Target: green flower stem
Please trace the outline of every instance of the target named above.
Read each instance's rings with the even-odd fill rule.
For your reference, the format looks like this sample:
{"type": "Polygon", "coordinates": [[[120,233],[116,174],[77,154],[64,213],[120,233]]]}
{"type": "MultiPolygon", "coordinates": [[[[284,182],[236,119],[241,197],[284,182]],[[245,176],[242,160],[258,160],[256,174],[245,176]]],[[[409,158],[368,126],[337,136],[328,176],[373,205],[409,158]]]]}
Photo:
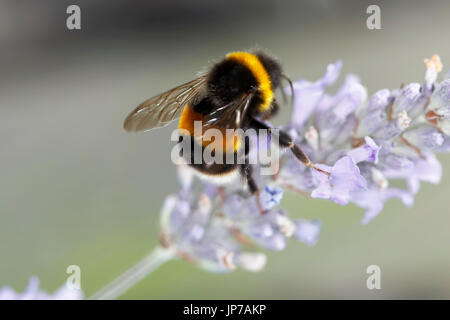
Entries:
{"type": "Polygon", "coordinates": [[[117,298],[160,266],[174,257],[175,253],[171,250],[160,247],[156,247],[155,249],[139,262],[126,271],[103,288],[93,294],[90,298],[92,300],[111,300],[117,298]]]}

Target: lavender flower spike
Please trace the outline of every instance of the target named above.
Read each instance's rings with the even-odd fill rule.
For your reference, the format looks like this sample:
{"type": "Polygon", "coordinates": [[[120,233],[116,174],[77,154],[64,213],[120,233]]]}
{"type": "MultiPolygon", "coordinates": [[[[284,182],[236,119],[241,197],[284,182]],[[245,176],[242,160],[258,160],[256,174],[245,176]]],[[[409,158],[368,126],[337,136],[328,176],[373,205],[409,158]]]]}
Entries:
{"type": "Polygon", "coordinates": [[[162,232],[165,246],[177,252],[177,256],[212,271],[219,272],[231,271],[239,267],[251,270],[260,269],[264,265],[261,253],[257,255],[259,263],[252,263],[248,249],[255,250],[255,245],[267,250],[283,250],[291,236],[310,245],[315,244],[320,228],[320,222],[309,222],[302,219],[294,221],[279,205],[284,190],[292,190],[315,198],[328,199],[342,205],[352,202],[366,211],[361,223],[366,224],[378,215],[388,199],[399,198],[407,207],[412,205],[421,181],[438,182],[441,176],[441,168],[433,153],[442,149],[449,137],[445,130],[447,111],[450,107],[450,96],[447,91],[450,86],[447,79],[440,84],[435,81],[442,67],[438,57],[434,56],[426,65],[425,84],[411,83],[400,89],[391,90],[383,89],[367,99],[367,90],[355,75],[348,75],[342,87],[334,94],[327,93],[326,88],[337,80],[342,66],[340,61],[328,66],[325,75],[315,82],[303,80],[294,83],[295,102],[290,123],[283,128],[292,135],[298,145],[306,152],[317,168],[326,171],[330,175],[305,167],[288,153],[283,153],[280,159],[281,167],[279,173],[273,176],[264,176],[259,179],[260,196],[259,200],[266,213],[261,216],[255,199],[244,189],[241,182],[219,187],[186,178],[182,182],[182,191],[170,197],[173,204],[162,216],[162,232]],[[408,189],[391,188],[389,179],[402,179],[407,183],[408,189]],[[201,186],[193,188],[197,182],[201,186]]]}
{"type": "MultiPolygon", "coordinates": [[[[230,272],[239,268],[251,271],[261,270],[266,262],[264,250],[283,250],[291,237],[312,246],[317,242],[322,222],[300,219],[294,220],[279,205],[284,190],[291,191],[314,198],[327,199],[342,205],[353,203],[364,210],[362,224],[367,224],[381,212],[387,199],[398,198],[407,206],[412,206],[421,182],[439,183],[443,172],[435,153],[450,151],[450,80],[437,81],[442,67],[439,57],[435,55],[427,61],[424,80],[406,85],[400,89],[381,89],[368,98],[367,90],[355,75],[347,75],[343,85],[334,93],[327,92],[327,87],[336,81],[341,69],[341,62],[329,65],[325,74],[321,79],[313,82],[302,80],[293,83],[295,98],[290,123],[283,128],[307,154],[316,167],[329,173],[329,175],[305,166],[294,158],[290,152],[282,153],[279,160],[281,170],[272,176],[260,176],[257,180],[261,192],[259,201],[266,212],[262,216],[255,199],[243,186],[241,180],[220,187],[194,179],[180,166],[181,190],[167,198],[161,216],[161,246],[167,251],[206,270],[214,272],[230,272]],[[406,189],[396,188],[390,186],[392,179],[406,182],[406,189]]],[[[255,172],[260,171],[256,165],[255,172]]]]}

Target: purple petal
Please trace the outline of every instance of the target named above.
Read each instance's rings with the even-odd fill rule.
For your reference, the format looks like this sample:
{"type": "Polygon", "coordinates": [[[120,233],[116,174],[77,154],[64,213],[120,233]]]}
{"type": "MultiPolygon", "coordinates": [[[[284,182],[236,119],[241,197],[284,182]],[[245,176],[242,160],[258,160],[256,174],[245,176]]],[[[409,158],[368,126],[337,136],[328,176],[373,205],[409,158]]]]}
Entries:
{"type": "Polygon", "coordinates": [[[294,106],[291,118],[291,125],[299,130],[301,129],[306,121],[322,99],[325,87],[335,82],[339,75],[342,65],[341,61],[338,61],[334,64],[327,65],[327,70],[324,76],[316,82],[312,82],[301,80],[294,83],[294,106]]]}
{"type": "MultiPolygon", "coordinates": [[[[330,199],[339,204],[346,205],[350,200],[352,192],[364,190],[366,189],[366,181],[361,175],[358,167],[350,156],[345,156],[337,161],[330,171],[331,175],[329,178],[324,174],[319,172],[313,173],[314,176],[318,185],[312,192],[311,195],[314,198],[319,198],[330,199]]],[[[316,165],[320,168],[324,168],[319,165],[316,165]]]]}
{"type": "Polygon", "coordinates": [[[418,192],[418,185],[420,181],[424,181],[436,184],[439,183],[442,175],[442,167],[440,163],[437,159],[435,155],[431,153],[425,153],[425,159],[417,158],[414,162],[414,166],[409,168],[401,169],[386,168],[383,172],[387,179],[406,179],[411,185],[415,186],[413,191],[418,192]]]}
{"type": "Polygon", "coordinates": [[[378,155],[381,148],[375,143],[373,139],[366,135],[365,140],[366,144],[355,149],[353,149],[349,152],[347,154],[352,158],[355,163],[358,163],[363,161],[367,161],[375,163],[379,162],[378,161],[378,155]]]}
{"type": "Polygon", "coordinates": [[[296,222],[296,229],[294,235],[298,240],[308,245],[308,246],[312,246],[316,244],[320,233],[322,224],[320,220],[316,220],[310,221],[302,219],[298,219],[296,222]]]}
{"type": "Polygon", "coordinates": [[[269,210],[278,205],[280,202],[283,196],[283,189],[276,187],[266,186],[262,193],[260,194],[260,198],[261,204],[264,210],[269,210]]]}
{"type": "Polygon", "coordinates": [[[423,150],[424,149],[436,149],[441,146],[444,142],[445,138],[443,134],[436,129],[430,125],[423,125],[414,128],[405,132],[404,136],[409,142],[423,150]]]}
{"type": "Polygon", "coordinates": [[[426,69],[425,78],[425,84],[427,89],[430,90],[435,82],[437,78],[438,74],[437,70],[434,68],[428,68],[426,69]]]}
{"type": "Polygon", "coordinates": [[[299,130],[301,129],[306,121],[314,110],[316,106],[320,100],[323,94],[323,89],[320,85],[306,81],[299,81],[294,83],[294,91],[295,91],[293,112],[291,118],[291,125],[299,130]]]}
{"type": "Polygon", "coordinates": [[[364,192],[358,192],[354,194],[354,202],[359,206],[366,209],[363,219],[361,221],[362,224],[367,224],[372,220],[380,213],[384,206],[384,204],[388,199],[395,198],[399,198],[405,205],[409,207],[413,204],[414,200],[413,196],[407,191],[395,188],[381,189],[374,187],[364,192]]]}
{"type": "Polygon", "coordinates": [[[387,89],[382,89],[372,95],[368,102],[366,107],[368,111],[372,112],[378,110],[386,110],[388,106],[391,102],[391,94],[389,90],[387,89]]]}
{"type": "Polygon", "coordinates": [[[83,290],[74,289],[70,288],[65,284],[52,294],[49,294],[43,290],[39,289],[39,279],[36,277],[31,277],[27,286],[23,293],[16,293],[11,287],[6,287],[0,288],[0,300],[80,300],[84,298],[83,290]]]}
{"type": "Polygon", "coordinates": [[[421,85],[418,83],[411,83],[403,88],[395,100],[393,108],[393,113],[395,115],[404,110],[407,112],[411,110],[415,105],[421,95],[421,85]]]}
{"type": "Polygon", "coordinates": [[[332,85],[337,79],[339,76],[342,66],[342,61],[338,60],[333,64],[329,64],[327,67],[326,72],[324,75],[318,82],[324,87],[332,85]]]}
{"type": "Polygon", "coordinates": [[[447,119],[450,119],[450,79],[447,79],[439,84],[434,92],[431,97],[429,106],[430,110],[431,110],[447,119]]]}

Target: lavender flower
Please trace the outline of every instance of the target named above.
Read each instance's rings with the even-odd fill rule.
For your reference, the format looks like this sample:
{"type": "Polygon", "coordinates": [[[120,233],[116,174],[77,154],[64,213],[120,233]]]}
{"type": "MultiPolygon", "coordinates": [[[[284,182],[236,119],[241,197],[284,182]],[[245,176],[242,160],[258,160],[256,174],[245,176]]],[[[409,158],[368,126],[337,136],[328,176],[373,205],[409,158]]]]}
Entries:
{"type": "Polygon", "coordinates": [[[386,201],[392,198],[398,198],[407,206],[411,206],[422,181],[438,183],[441,177],[441,166],[433,153],[450,151],[450,80],[435,82],[443,66],[437,55],[426,61],[425,84],[413,83],[396,90],[381,89],[368,98],[366,89],[355,75],[347,75],[343,84],[334,95],[325,90],[338,79],[342,65],[340,61],[329,65],[324,76],[315,82],[301,80],[294,83],[295,100],[290,123],[285,128],[308,155],[319,169],[329,172],[329,176],[306,167],[288,153],[282,154],[280,171],[274,176],[259,178],[260,202],[267,214],[261,215],[255,198],[243,190],[241,181],[220,187],[207,183],[196,183],[187,169],[180,166],[181,191],[165,200],[161,217],[162,245],[174,251],[177,256],[213,272],[229,272],[239,267],[251,271],[259,271],[267,261],[264,254],[253,252],[258,247],[269,250],[282,250],[286,247],[288,238],[292,237],[310,246],[316,244],[322,223],[317,220],[291,219],[286,211],[279,208],[284,189],[296,191],[314,198],[329,199],[341,205],[353,203],[365,210],[361,223],[367,224],[381,212],[386,201]],[[408,188],[404,189],[390,187],[389,180],[404,180],[408,188]]]}
{"type": "Polygon", "coordinates": [[[319,164],[318,167],[321,169],[331,173],[330,177],[316,171],[312,172],[318,186],[310,193],[313,198],[317,198],[330,199],[339,204],[346,205],[350,200],[353,192],[361,191],[366,189],[366,181],[360,174],[359,168],[351,157],[345,156],[337,161],[333,167],[319,164]]]}
{"type": "Polygon", "coordinates": [[[0,288],[0,300],[80,300],[84,298],[83,291],[69,288],[65,285],[61,286],[58,290],[51,294],[39,289],[39,279],[36,277],[31,277],[27,286],[23,293],[17,293],[13,288],[7,287],[0,288]]]}

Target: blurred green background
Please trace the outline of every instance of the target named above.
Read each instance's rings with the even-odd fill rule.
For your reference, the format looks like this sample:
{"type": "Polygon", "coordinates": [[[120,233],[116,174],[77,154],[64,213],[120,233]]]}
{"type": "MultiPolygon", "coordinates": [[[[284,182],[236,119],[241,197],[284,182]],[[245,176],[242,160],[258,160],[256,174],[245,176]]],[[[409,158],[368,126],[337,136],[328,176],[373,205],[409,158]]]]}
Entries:
{"type": "MultiPolygon", "coordinates": [[[[359,75],[371,94],[382,88],[397,88],[401,83],[422,82],[424,71],[423,58],[439,53],[445,66],[450,66],[450,2],[446,1],[236,1],[26,1],[4,1],[0,2],[0,174],[0,286],[7,284],[22,292],[31,275],[39,276],[43,289],[53,291],[65,282],[67,265],[75,264],[81,267],[83,288],[88,297],[148,253],[157,243],[159,210],[165,196],[178,188],[174,165],[169,160],[171,148],[170,134],[175,125],[145,134],[126,134],[122,128],[123,119],[142,100],[185,81],[230,51],[259,47],[278,57],[293,79],[304,78],[314,80],[322,75],[328,63],[343,59],[344,73],[353,72],[359,75]],[[82,30],[73,32],[66,29],[66,9],[69,4],[79,4],[82,12],[82,30]],[[369,4],[378,4],[381,9],[382,30],[368,30],[366,9],[369,4]]],[[[293,239],[284,252],[270,252],[267,267],[259,274],[240,271],[223,275],[206,273],[181,261],[169,262],[123,295],[125,299],[201,299],[396,298],[450,298],[450,217],[448,213],[450,178],[450,156],[441,154],[444,175],[440,185],[423,184],[413,209],[406,209],[397,199],[388,202],[383,212],[367,226],[360,225],[362,210],[352,206],[342,207],[329,202],[286,195],[282,204],[293,216],[322,219],[323,227],[319,243],[311,249],[293,239]],[[368,290],[366,268],[373,263],[382,267],[381,290],[368,290]]],[[[285,120],[290,111],[286,107],[279,120],[285,120]]]]}

